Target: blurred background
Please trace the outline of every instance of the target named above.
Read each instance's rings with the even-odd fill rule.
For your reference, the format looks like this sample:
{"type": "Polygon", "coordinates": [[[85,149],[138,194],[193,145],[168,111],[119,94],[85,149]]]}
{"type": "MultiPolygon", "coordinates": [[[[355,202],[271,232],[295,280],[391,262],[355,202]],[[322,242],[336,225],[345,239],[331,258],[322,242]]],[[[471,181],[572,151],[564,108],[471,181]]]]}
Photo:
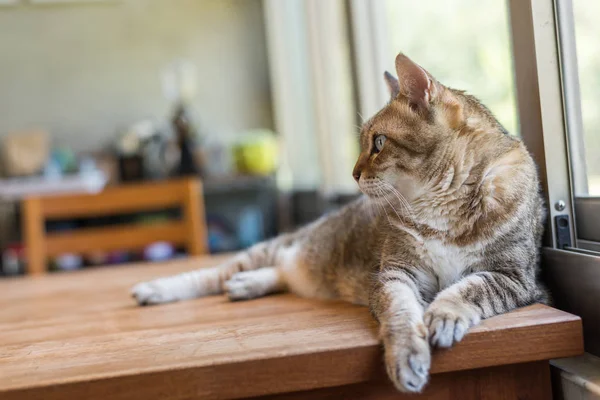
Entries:
{"type": "MultiPolygon", "coordinates": [[[[506,0],[430,0],[418,3],[403,0],[0,0],[0,158],[2,177],[0,181],[0,241],[3,277],[27,273],[26,247],[46,245],[27,243],[52,234],[63,238],[60,249],[68,248],[67,232],[120,225],[146,225],[174,218],[197,218],[167,207],[149,210],[147,205],[120,210],[113,216],[62,212],[44,219],[44,199],[118,192],[123,187],[143,187],[192,176],[202,181],[200,222],[211,253],[237,250],[292,229],[348,202],[359,194],[350,173],[358,152],[358,127],[389,100],[382,76],[384,70],[394,71],[394,59],[399,50],[411,57],[446,85],[465,90],[482,99],[512,135],[520,135],[513,75],[512,46],[506,0]],[[29,199],[39,199],[42,211],[33,214],[22,205],[29,199]],[[42,227],[36,239],[27,225],[42,227]]],[[[600,3],[593,0],[573,0],[582,104],[587,194],[600,195],[600,136],[596,131],[600,125],[600,53],[593,50],[600,27],[592,18],[600,13],[600,3]]],[[[185,255],[187,248],[158,235],[146,246],[131,250],[98,244],[98,249],[49,255],[46,261],[48,270],[67,270],[139,260],[158,261],[185,255]]]]}

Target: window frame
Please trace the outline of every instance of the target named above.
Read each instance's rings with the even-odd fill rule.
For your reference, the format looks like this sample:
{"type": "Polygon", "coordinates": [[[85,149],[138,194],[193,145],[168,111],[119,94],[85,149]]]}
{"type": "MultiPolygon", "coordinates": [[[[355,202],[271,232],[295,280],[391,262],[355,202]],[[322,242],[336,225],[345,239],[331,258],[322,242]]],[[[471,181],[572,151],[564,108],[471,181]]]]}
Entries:
{"type": "Polygon", "coordinates": [[[587,195],[588,187],[587,168],[584,147],[584,130],[581,101],[574,15],[572,0],[555,1],[557,28],[561,59],[563,90],[567,128],[570,161],[572,173],[575,221],[577,247],[595,251],[600,250],[600,197],[587,195]]]}
{"type": "Polygon", "coordinates": [[[542,188],[547,208],[547,226],[544,242],[545,246],[557,248],[557,232],[555,218],[562,215],[568,215],[570,223],[569,231],[571,243],[576,246],[570,164],[568,155],[567,130],[564,105],[562,75],[554,4],[554,0],[509,0],[509,20],[512,38],[518,111],[522,138],[538,166],[542,188]]]}
{"type": "Polygon", "coordinates": [[[583,137],[583,120],[582,115],[577,53],[575,31],[575,26],[572,0],[564,0],[554,3],[555,9],[559,52],[564,101],[564,106],[568,140],[570,161],[572,173],[571,178],[573,182],[574,196],[579,192],[588,192],[588,183],[586,173],[586,166],[583,137]]]}

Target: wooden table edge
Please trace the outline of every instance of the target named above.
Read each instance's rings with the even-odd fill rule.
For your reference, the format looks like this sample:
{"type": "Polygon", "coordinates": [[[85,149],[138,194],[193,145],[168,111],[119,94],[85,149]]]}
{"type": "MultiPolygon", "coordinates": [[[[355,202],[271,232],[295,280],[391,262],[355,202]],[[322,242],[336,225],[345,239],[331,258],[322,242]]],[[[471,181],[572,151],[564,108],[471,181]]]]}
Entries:
{"type": "MultiPolygon", "coordinates": [[[[7,388],[0,390],[0,398],[8,400],[26,398],[30,400],[40,399],[49,400],[67,398],[103,399],[110,394],[112,399],[128,398],[135,395],[149,399],[162,398],[159,394],[169,394],[165,399],[185,399],[195,396],[208,399],[229,399],[291,392],[353,384],[381,378],[384,373],[381,345],[370,345],[356,347],[245,360],[200,367],[189,364],[159,370],[97,377],[90,379],[58,382],[48,385],[30,386],[26,388],[7,388]]],[[[561,312],[559,321],[540,324],[531,324],[493,331],[479,330],[467,335],[463,341],[452,349],[434,351],[431,374],[435,374],[512,364],[531,362],[579,355],[583,353],[583,331],[581,318],[561,312]]]]}

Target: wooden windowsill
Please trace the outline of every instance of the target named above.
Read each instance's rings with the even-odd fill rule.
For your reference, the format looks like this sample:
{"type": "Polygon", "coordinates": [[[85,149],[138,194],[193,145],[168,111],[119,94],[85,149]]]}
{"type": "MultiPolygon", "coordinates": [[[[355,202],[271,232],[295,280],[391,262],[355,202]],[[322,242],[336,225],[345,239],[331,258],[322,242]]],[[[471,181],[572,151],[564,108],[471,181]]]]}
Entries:
{"type": "MultiPolygon", "coordinates": [[[[383,378],[382,353],[377,337],[377,326],[365,308],[339,302],[323,302],[298,298],[292,295],[279,295],[246,302],[231,303],[221,296],[154,307],[137,307],[128,295],[129,287],[136,282],[158,276],[216,264],[220,259],[208,257],[178,261],[160,265],[139,265],[51,275],[44,277],[0,281],[0,367],[0,399],[51,399],[78,398],[93,399],[162,398],[171,400],[196,398],[219,399],[257,396],[352,384],[383,378]]],[[[432,376],[446,372],[544,360],[581,354],[583,350],[581,321],[578,317],[546,306],[534,305],[485,321],[471,331],[459,345],[449,350],[435,352],[432,364],[432,376]]]]}

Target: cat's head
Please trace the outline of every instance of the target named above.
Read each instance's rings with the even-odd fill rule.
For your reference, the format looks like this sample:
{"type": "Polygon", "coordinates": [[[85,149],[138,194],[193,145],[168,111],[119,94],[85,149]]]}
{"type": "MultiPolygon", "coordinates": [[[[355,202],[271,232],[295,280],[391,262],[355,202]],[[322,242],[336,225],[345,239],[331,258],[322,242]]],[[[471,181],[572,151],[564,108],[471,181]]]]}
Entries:
{"type": "Polygon", "coordinates": [[[385,78],[391,94],[391,101],[363,126],[360,137],[361,153],[352,172],[362,192],[372,197],[380,197],[389,193],[391,186],[409,200],[420,196],[424,190],[430,190],[430,183],[436,181],[447,170],[449,158],[454,157],[457,137],[465,134],[467,121],[483,121],[500,132],[501,128],[485,107],[473,103],[474,99],[460,92],[446,87],[440,83],[426,71],[403,54],[399,54],[396,59],[397,79],[386,71],[385,78]]]}

